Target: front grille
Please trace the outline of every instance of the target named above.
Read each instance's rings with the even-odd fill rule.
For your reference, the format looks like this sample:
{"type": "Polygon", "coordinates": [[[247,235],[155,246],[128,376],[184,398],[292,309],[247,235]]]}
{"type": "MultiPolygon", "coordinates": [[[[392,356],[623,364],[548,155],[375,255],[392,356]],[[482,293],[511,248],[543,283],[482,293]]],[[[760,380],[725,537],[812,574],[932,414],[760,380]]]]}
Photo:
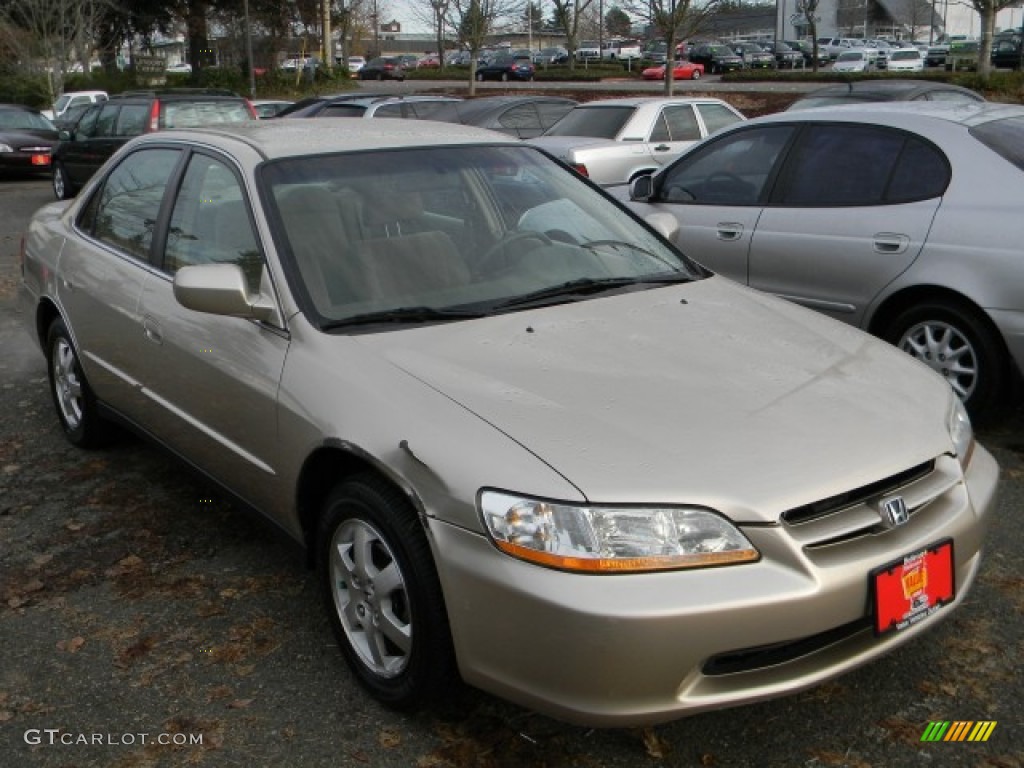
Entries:
{"type": "Polygon", "coordinates": [[[705,675],[712,676],[746,672],[783,664],[815,652],[846,639],[862,631],[871,628],[872,624],[870,617],[863,617],[854,621],[817,634],[781,643],[738,650],[716,655],[706,661],[702,670],[705,675]]]}
{"type": "Polygon", "coordinates": [[[916,516],[928,509],[944,510],[956,504],[955,489],[962,486],[962,472],[956,457],[942,456],[881,480],[832,497],[786,511],[780,516],[786,531],[806,552],[847,542],[869,535],[885,533],[893,527],[884,518],[881,507],[882,501],[891,496],[901,496],[906,506],[910,525],[916,516]]]}
{"type": "Polygon", "coordinates": [[[783,522],[793,525],[810,521],[844,508],[860,504],[872,498],[886,495],[925,476],[933,471],[935,462],[930,461],[884,479],[835,496],[786,511],[781,516],[783,522]]]}

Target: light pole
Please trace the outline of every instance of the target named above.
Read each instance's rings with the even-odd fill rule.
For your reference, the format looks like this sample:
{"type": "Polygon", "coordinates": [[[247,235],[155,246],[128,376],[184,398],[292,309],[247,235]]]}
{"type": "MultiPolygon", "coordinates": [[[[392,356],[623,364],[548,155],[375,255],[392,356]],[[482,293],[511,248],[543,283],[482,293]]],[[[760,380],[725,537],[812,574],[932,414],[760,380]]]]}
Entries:
{"type": "Polygon", "coordinates": [[[248,65],[249,84],[250,98],[254,98],[256,93],[254,65],[253,59],[252,46],[251,25],[250,21],[248,0],[243,0],[243,10],[245,25],[245,36],[246,54],[248,65]]]}

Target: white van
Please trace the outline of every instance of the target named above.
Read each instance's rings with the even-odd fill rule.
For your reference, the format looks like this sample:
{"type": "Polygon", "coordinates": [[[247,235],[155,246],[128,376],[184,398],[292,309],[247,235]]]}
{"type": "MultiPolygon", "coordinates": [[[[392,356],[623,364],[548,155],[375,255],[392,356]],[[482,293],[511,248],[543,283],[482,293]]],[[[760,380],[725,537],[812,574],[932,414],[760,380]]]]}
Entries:
{"type": "Polygon", "coordinates": [[[66,112],[69,108],[82,105],[105,101],[109,98],[106,91],[77,91],[75,92],[66,92],[59,97],[54,104],[52,110],[45,110],[41,113],[51,120],[58,118],[66,112]]]}

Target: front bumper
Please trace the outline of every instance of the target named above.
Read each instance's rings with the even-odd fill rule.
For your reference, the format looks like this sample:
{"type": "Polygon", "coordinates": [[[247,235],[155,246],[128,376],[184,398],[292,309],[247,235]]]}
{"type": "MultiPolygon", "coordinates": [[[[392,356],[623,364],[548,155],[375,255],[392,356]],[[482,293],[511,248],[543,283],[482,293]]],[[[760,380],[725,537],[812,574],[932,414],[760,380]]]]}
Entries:
{"type": "Polygon", "coordinates": [[[989,453],[978,445],[965,483],[957,478],[938,499],[921,508],[908,524],[834,545],[812,548],[790,535],[786,524],[743,527],[763,556],[758,563],[699,570],[613,576],[575,575],[534,566],[500,554],[484,536],[435,521],[431,524],[460,669],[467,682],[554,717],[589,726],[623,727],[653,724],[712,709],[750,703],[807,688],[863,664],[926,631],[963,601],[978,571],[983,537],[998,481],[998,467],[989,453]],[[949,536],[954,540],[956,600],[931,617],[899,633],[876,637],[869,625],[869,572],[873,569],[949,536]]]}

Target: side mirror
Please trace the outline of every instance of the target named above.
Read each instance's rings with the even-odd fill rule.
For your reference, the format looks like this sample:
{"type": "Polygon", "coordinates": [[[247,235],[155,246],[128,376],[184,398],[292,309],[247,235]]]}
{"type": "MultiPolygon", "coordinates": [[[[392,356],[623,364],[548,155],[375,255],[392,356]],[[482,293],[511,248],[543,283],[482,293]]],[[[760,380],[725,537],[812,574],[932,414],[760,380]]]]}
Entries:
{"type": "Polygon", "coordinates": [[[272,302],[259,294],[253,296],[249,294],[244,273],[237,264],[211,264],[205,265],[182,267],[175,275],[173,282],[174,297],[182,306],[195,311],[219,315],[235,316],[264,321],[272,319],[275,315],[276,309],[272,302]]]}
{"type": "Polygon", "coordinates": [[[654,184],[652,175],[645,175],[637,178],[631,183],[630,190],[630,199],[633,201],[648,202],[654,192],[654,184]]]}

